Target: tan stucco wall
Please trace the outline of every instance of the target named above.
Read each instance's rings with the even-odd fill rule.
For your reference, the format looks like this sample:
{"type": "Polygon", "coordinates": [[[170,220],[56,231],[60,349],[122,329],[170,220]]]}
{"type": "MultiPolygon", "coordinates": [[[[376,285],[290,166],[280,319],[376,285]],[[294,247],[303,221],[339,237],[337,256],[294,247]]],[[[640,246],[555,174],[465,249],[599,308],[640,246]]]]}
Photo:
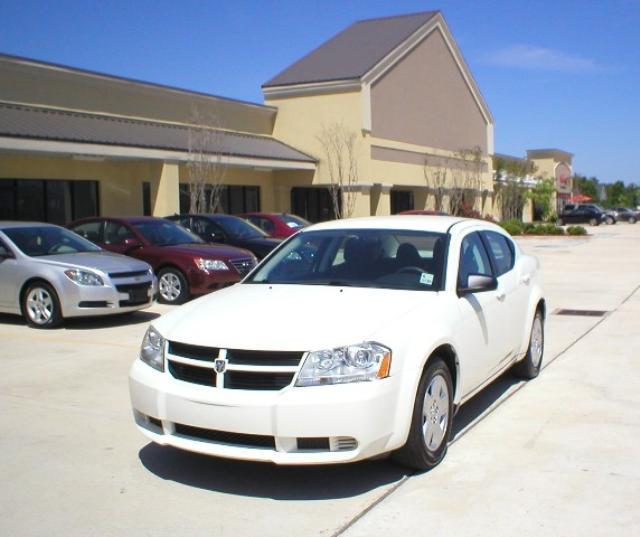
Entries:
{"type": "Polygon", "coordinates": [[[142,181],[152,182],[152,205],[162,169],[162,163],[150,161],[91,161],[75,159],[70,157],[49,157],[26,155],[0,155],[0,178],[23,179],[48,179],[93,180],[98,181],[100,208],[100,214],[115,216],[141,215],[143,211],[142,198],[142,181]]]}
{"type": "Polygon", "coordinates": [[[418,46],[371,87],[372,135],[376,137],[455,151],[479,146],[486,155],[488,146],[487,124],[440,31],[436,29],[418,46]]]}
{"type": "Polygon", "coordinates": [[[330,180],[326,166],[324,149],[318,138],[324,127],[329,127],[336,124],[343,125],[346,130],[357,135],[357,147],[359,159],[359,172],[360,182],[367,182],[368,171],[368,146],[362,135],[362,99],[360,91],[331,94],[299,96],[281,98],[272,98],[266,101],[266,104],[277,107],[278,111],[273,133],[274,137],[320,160],[312,184],[329,184],[330,180]]]}
{"type": "Polygon", "coordinates": [[[184,123],[192,122],[195,107],[204,118],[214,117],[215,126],[252,133],[270,134],[275,116],[275,111],[260,105],[182,91],[106,76],[98,76],[62,67],[44,65],[39,63],[0,57],[0,100],[77,110],[98,112],[184,123]]]}

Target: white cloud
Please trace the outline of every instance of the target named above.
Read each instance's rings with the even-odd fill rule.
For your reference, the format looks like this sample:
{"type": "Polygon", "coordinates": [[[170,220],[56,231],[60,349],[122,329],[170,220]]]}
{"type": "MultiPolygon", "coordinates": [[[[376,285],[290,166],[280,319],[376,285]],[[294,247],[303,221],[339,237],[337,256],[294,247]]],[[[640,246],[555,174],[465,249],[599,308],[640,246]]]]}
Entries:
{"type": "Polygon", "coordinates": [[[573,55],[557,50],[526,45],[514,45],[494,51],[486,56],[485,61],[491,65],[541,71],[551,71],[569,73],[592,73],[604,71],[603,69],[595,60],[573,55]]]}

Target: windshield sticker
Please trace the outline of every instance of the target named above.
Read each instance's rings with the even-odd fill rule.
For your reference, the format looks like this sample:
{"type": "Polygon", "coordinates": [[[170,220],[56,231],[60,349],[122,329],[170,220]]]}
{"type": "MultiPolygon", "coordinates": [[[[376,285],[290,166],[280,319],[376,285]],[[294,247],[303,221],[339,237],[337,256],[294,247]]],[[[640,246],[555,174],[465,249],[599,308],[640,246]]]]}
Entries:
{"type": "Polygon", "coordinates": [[[427,285],[432,285],[434,277],[434,275],[429,273],[425,273],[423,272],[420,277],[420,284],[427,285]]]}

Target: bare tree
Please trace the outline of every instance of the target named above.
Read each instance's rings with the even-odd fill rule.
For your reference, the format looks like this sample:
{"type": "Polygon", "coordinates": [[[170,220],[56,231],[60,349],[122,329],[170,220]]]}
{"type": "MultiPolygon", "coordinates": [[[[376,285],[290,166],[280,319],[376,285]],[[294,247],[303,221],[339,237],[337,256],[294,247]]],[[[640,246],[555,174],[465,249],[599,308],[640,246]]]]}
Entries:
{"type": "Polygon", "coordinates": [[[326,161],[327,172],[329,176],[330,186],[329,186],[335,218],[347,218],[351,216],[355,208],[356,192],[355,188],[358,183],[358,156],[359,151],[358,134],[354,131],[347,128],[341,123],[333,123],[328,125],[324,125],[317,138],[321,145],[326,161]]]}
{"type": "Polygon", "coordinates": [[[222,182],[226,173],[226,166],[221,159],[224,153],[224,134],[219,128],[219,121],[217,116],[212,113],[205,114],[194,106],[191,111],[190,124],[188,128],[188,149],[189,159],[186,164],[188,180],[186,187],[189,198],[189,213],[211,213],[220,211],[220,197],[223,187],[222,182]]]}
{"type": "Polygon", "coordinates": [[[452,175],[452,183],[450,191],[450,212],[454,215],[461,215],[474,209],[476,198],[481,193],[482,183],[482,174],[483,168],[482,151],[478,146],[470,149],[461,149],[455,154],[459,164],[454,168],[452,175]]]}
{"type": "Polygon", "coordinates": [[[443,207],[444,197],[446,193],[446,186],[448,169],[443,165],[442,160],[436,157],[430,159],[429,156],[425,156],[425,160],[423,168],[423,173],[427,186],[433,195],[434,197],[434,207],[435,211],[443,211],[443,207]]]}

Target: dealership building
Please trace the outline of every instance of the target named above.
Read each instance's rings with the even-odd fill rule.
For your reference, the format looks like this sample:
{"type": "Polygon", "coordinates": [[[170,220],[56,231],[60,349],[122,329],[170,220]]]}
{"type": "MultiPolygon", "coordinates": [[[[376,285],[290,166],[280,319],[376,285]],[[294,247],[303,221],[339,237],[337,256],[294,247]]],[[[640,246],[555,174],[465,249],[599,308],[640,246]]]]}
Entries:
{"type": "MultiPolygon", "coordinates": [[[[6,55],[0,55],[0,219],[40,220],[62,224],[84,216],[168,215],[189,209],[189,191],[194,181],[194,163],[205,162],[215,171],[203,181],[220,184],[219,210],[230,213],[255,211],[295,213],[317,222],[334,216],[331,192],[339,189],[343,213],[354,216],[391,214],[405,209],[445,208],[454,191],[465,190],[466,202],[482,213],[500,216],[500,205],[494,194],[492,166],[494,124],[492,115],[442,15],[436,11],[356,22],[262,85],[265,104],[252,103],[6,55]]],[[[560,163],[570,167],[571,155],[554,149],[529,152],[553,178],[560,163]]]]}

